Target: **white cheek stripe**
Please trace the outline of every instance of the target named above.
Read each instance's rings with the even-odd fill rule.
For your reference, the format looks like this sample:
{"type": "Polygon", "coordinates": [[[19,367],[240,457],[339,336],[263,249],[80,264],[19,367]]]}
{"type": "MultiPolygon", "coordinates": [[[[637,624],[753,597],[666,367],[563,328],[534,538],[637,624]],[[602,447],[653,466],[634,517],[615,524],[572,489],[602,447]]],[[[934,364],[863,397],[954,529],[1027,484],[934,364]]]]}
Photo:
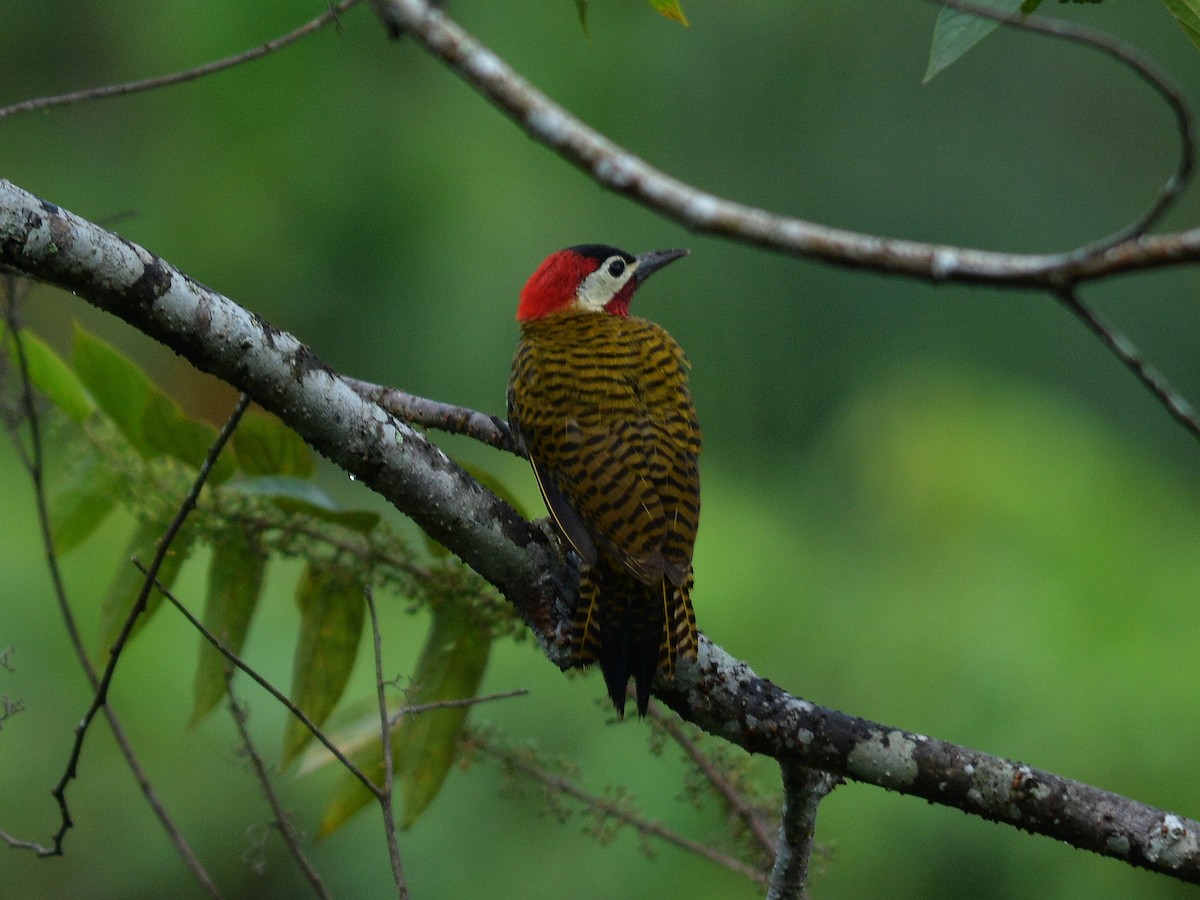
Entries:
{"type": "Polygon", "coordinates": [[[600,311],[627,283],[633,276],[636,270],[636,264],[628,264],[620,277],[613,278],[607,271],[609,261],[606,260],[603,266],[583,279],[576,293],[577,301],[582,308],[593,311],[600,311]]]}

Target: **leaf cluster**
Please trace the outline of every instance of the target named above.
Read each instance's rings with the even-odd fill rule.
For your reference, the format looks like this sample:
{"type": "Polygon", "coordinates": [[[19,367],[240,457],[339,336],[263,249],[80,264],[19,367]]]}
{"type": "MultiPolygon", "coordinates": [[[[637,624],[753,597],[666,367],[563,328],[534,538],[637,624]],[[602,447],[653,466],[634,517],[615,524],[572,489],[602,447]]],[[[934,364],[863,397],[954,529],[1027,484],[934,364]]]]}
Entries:
{"type": "MultiPolygon", "coordinates": [[[[195,509],[172,546],[156,579],[168,591],[186,562],[202,547],[210,548],[202,623],[230,654],[241,654],[260,603],[267,567],[272,560],[295,559],[305,563],[293,593],[300,615],[289,696],[314,724],[320,727],[343,701],[366,626],[365,591],[380,587],[405,601],[409,612],[428,609],[432,621],[402,706],[472,698],[478,690],[494,638],[518,633],[515,616],[489,585],[436,545],[418,553],[374,511],[342,508],[312,480],[316,469],[313,451],[275,417],[257,411],[243,417],[227,448],[218,458],[195,509]]],[[[69,362],[29,330],[0,330],[0,352],[13,357],[19,340],[25,375],[51,408],[53,445],[50,514],[55,553],[65,554],[87,542],[123,507],[136,521],[111,582],[102,594],[95,657],[104,660],[130,615],[145,576],[129,560],[149,561],[216,437],[216,429],[191,417],[137,365],[106,342],[76,327],[69,362]]],[[[392,739],[394,767],[405,805],[401,827],[409,827],[436,796],[457,755],[458,737],[469,711],[466,705],[394,718],[392,739]]],[[[207,716],[227,695],[230,660],[206,639],[200,639],[192,702],[192,724],[207,716]]],[[[379,785],[383,766],[378,709],[334,738],[379,785]]],[[[334,831],[372,795],[349,773],[330,801],[321,833],[334,831]]],[[[289,718],[283,735],[282,765],[297,760],[314,734],[299,719],[289,718]]],[[[156,591],[134,628],[140,632],[162,606],[162,594],[156,591]]]]}

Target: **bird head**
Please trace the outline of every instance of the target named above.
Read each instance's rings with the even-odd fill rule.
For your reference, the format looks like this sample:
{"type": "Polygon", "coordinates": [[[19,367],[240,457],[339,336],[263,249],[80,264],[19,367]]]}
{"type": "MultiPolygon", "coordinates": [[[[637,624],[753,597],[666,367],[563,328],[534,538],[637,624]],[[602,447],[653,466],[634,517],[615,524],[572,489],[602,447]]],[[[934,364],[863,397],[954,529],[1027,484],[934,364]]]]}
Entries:
{"type": "Polygon", "coordinates": [[[675,260],[687,255],[689,251],[682,249],[652,251],[635,256],[611,246],[592,244],[574,246],[552,254],[544,260],[522,289],[517,314],[518,321],[524,322],[567,310],[576,309],[627,317],[631,299],[636,289],[654,272],[675,260]]]}

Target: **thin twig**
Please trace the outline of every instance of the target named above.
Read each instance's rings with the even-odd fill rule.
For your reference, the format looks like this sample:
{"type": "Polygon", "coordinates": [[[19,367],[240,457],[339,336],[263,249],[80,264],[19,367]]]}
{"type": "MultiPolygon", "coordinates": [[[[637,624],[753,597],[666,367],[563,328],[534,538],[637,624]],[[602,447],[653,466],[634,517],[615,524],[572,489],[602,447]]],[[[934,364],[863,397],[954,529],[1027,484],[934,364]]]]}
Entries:
{"type": "MultiPolygon", "coordinates": [[[[170,589],[156,580],[155,585],[159,591],[185,618],[194,629],[231,663],[243,672],[267,692],[305,726],[322,745],[374,796],[378,797],[381,789],[354,764],[296,704],[231,650],[198,619],[189,610],[173,593],[170,589]]],[[[134,563],[144,574],[148,570],[136,559],[134,563]]]]}
{"type": "Polygon", "coordinates": [[[372,590],[369,583],[364,586],[364,594],[370,618],[373,643],[377,698],[380,721],[380,737],[383,759],[383,787],[377,798],[381,808],[393,878],[399,899],[406,900],[409,894],[398,843],[393,801],[393,769],[391,731],[387,706],[386,687],[383,670],[382,639],[372,590]]]}
{"type": "Polygon", "coordinates": [[[1195,409],[1144,356],[1128,337],[1080,299],[1073,288],[1065,287],[1056,293],[1063,305],[1080,319],[1141,382],[1182,426],[1194,436],[1200,439],[1200,420],[1195,409]]]}
{"type": "MultiPolygon", "coordinates": [[[[44,480],[44,457],[39,416],[34,402],[32,383],[16,310],[17,278],[6,274],[6,320],[15,347],[22,387],[22,402],[30,435],[30,449],[27,455],[14,431],[14,436],[33,487],[35,506],[46,562],[57,607],[76,657],[93,692],[98,691],[99,679],[91,661],[68,597],[58,561],[44,480]]],[[[186,867],[207,895],[214,898],[221,898],[219,889],[171,816],[152,785],[115,711],[106,703],[104,713],[114,738],[142,793],[186,867]]],[[[0,839],[12,846],[32,850],[40,856],[62,856],[64,838],[73,823],[64,791],[54,796],[60,812],[60,823],[49,846],[25,841],[13,844],[8,833],[0,832],[0,839]]]]}
{"type": "Polygon", "coordinates": [[[827,773],[801,765],[793,760],[783,758],[780,762],[784,791],[784,801],[780,829],[779,849],[770,877],[767,900],[796,900],[807,897],[809,867],[814,841],[816,816],[821,801],[830,793],[837,783],[835,778],[827,773]]]}
{"type": "Polygon", "coordinates": [[[652,822],[634,814],[617,803],[587,791],[567,778],[549,771],[477,734],[472,737],[473,745],[517,771],[540,782],[556,793],[571,796],[590,809],[629,825],[641,835],[654,837],[729,869],[760,884],[767,884],[767,874],[723,852],[680,835],[658,822],[652,822]]]}
{"type": "Polygon", "coordinates": [[[528,695],[528,689],[520,688],[467,698],[447,699],[406,706],[391,713],[389,725],[392,729],[404,717],[441,709],[449,709],[467,707],[495,701],[528,695]]]}
{"type": "Polygon", "coordinates": [[[317,897],[327,900],[331,896],[325,886],[322,879],[305,854],[300,838],[274,789],[270,773],[262,757],[258,752],[249,733],[247,709],[236,697],[233,688],[233,667],[227,663],[225,669],[226,689],[230,712],[238,732],[243,749],[252,766],[257,780],[274,817],[274,823],[290,853],[317,897]]]}
{"type": "Polygon", "coordinates": [[[343,376],[343,381],[364,398],[376,403],[386,411],[411,423],[451,433],[465,435],[490,446],[524,457],[525,453],[504,419],[468,408],[445,403],[410,394],[397,389],[343,376]]]}
{"type": "Polygon", "coordinates": [[[689,759],[705,777],[734,813],[739,817],[769,858],[774,857],[778,850],[777,837],[754,806],[746,799],[720,770],[709,756],[702,751],[698,742],[683,728],[679,719],[665,713],[656,705],[651,705],[649,714],[681,748],[689,759]]]}
{"type": "Polygon", "coordinates": [[[0,120],[18,114],[152,90],[200,78],[260,58],[295,42],[338,18],[342,14],[360,0],[343,0],[336,5],[299,28],[249,50],[183,71],[130,82],[80,90],[61,95],[31,99],[0,108],[0,120]]]}

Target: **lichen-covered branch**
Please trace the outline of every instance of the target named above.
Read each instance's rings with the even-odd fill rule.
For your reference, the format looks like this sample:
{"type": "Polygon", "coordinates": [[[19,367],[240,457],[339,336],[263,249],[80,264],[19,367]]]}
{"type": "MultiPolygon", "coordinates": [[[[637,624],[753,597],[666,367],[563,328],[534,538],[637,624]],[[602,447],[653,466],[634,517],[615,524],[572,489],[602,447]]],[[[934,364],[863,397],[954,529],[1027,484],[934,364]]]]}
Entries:
{"type": "Polygon", "coordinates": [[[807,767],[788,758],[780,761],[784,793],[783,813],[781,818],[779,847],[771,874],[767,900],[791,900],[808,896],[806,889],[809,879],[810,860],[814,844],[815,822],[820,803],[836,784],[834,777],[825,772],[807,767]]]}
{"type": "Polygon", "coordinates": [[[437,541],[450,548],[508,597],[530,624],[552,659],[562,665],[567,662],[565,613],[552,617],[555,600],[565,594],[555,551],[545,534],[486,489],[415,429],[357,393],[292,335],[279,331],[224,296],[201,285],[145,249],[30,194],[0,178],[0,265],[74,292],[170,347],[195,365],[248,393],[259,405],[279,416],[321,453],[388,499],[437,541]]]}
{"type": "MultiPolygon", "coordinates": [[[[129,323],[250,396],[294,428],[319,451],[376,490],[498,588],[517,607],[553,663],[567,665],[568,606],[574,577],[545,534],[477,483],[417,431],[359,395],[292,336],[279,331],[224,296],[202,286],[146,250],[0,179],[0,266],[69,290],[129,323]]],[[[779,688],[702,636],[698,663],[681,662],[674,680],[658,679],[654,693],[687,720],[747,750],[926,799],[1200,884],[1200,823],[1057,775],[939,740],[816,706],[779,688]]]]}

